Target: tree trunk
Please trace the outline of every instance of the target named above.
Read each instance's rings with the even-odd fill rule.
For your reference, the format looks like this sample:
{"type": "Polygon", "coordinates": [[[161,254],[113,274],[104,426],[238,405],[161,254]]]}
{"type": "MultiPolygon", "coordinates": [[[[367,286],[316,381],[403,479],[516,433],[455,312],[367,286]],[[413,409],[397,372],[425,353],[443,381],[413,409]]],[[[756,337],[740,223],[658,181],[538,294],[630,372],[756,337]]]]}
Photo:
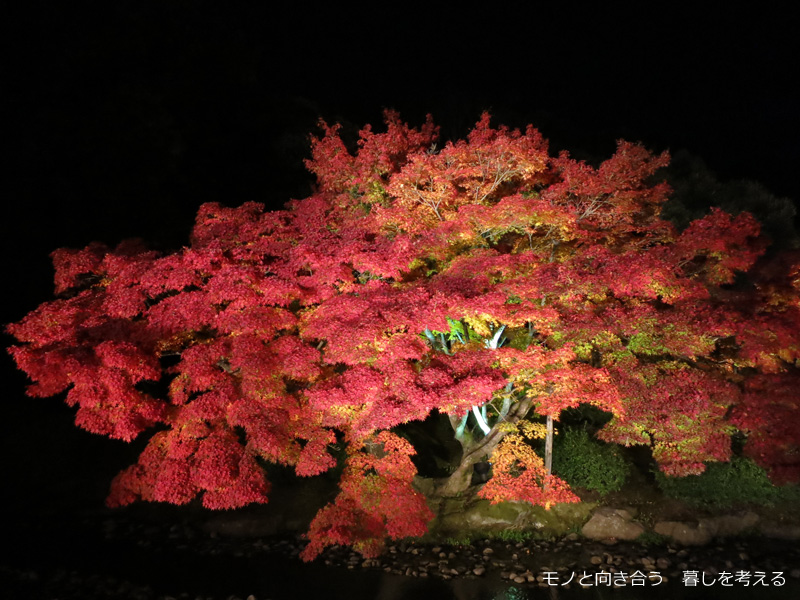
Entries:
{"type": "Polygon", "coordinates": [[[548,476],[552,474],[552,464],[553,442],[554,429],[553,428],[553,419],[551,415],[547,415],[546,420],[545,458],[545,464],[546,472],[548,476]]]}
{"type": "MultiPolygon", "coordinates": [[[[481,461],[484,456],[490,455],[507,433],[494,426],[487,435],[477,440],[468,435],[463,441],[459,440],[462,445],[462,457],[457,467],[449,477],[438,481],[434,493],[437,497],[453,497],[463,495],[470,488],[475,464],[481,461]]],[[[531,401],[526,399],[517,403],[509,412],[505,420],[514,424],[524,418],[531,406],[531,401]]],[[[450,418],[454,428],[458,419],[450,418]]]]}

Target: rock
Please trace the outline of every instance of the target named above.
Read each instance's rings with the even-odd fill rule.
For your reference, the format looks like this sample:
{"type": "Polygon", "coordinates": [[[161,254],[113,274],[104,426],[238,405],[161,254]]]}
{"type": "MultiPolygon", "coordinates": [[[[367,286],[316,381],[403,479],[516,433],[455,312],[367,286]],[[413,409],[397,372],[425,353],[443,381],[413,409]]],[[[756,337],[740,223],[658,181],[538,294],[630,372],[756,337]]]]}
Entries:
{"type": "Polygon", "coordinates": [[[618,539],[615,537],[609,537],[600,540],[600,543],[607,545],[614,545],[618,543],[618,539]]]}
{"type": "Polygon", "coordinates": [[[769,521],[759,523],[758,531],[763,535],[767,537],[788,540],[800,540],[800,525],[792,525],[769,521]]]}
{"type": "Polygon", "coordinates": [[[211,517],[202,525],[202,529],[210,534],[212,538],[222,535],[228,537],[266,537],[274,535],[282,530],[282,519],[276,515],[255,515],[251,513],[241,513],[231,512],[211,517]]]}
{"type": "Polygon", "coordinates": [[[486,568],[482,566],[478,566],[473,569],[472,573],[477,576],[483,576],[486,572],[486,568]]]}
{"type": "Polygon", "coordinates": [[[704,526],[713,532],[713,537],[728,537],[738,535],[744,531],[753,527],[759,522],[759,516],[753,512],[747,511],[742,512],[704,519],[704,518],[699,519],[699,524],[704,526]]]}
{"type": "Polygon", "coordinates": [[[699,524],[677,521],[660,521],[655,524],[654,529],[655,533],[669,537],[674,541],[683,545],[704,545],[710,542],[713,537],[713,532],[699,524]]]}
{"type": "Polygon", "coordinates": [[[632,516],[628,510],[603,507],[596,510],[592,516],[582,529],[582,534],[589,539],[598,540],[603,540],[612,538],[626,540],[634,540],[645,531],[644,526],[631,520],[632,516]]]}
{"type": "Polygon", "coordinates": [[[522,531],[536,530],[542,534],[555,537],[567,534],[586,521],[590,512],[597,504],[587,502],[555,504],[550,510],[524,502],[501,502],[493,505],[486,499],[470,500],[455,498],[448,498],[443,500],[437,510],[438,516],[430,526],[432,531],[443,537],[461,537],[465,535],[485,535],[509,530],[522,531]]]}
{"type": "Polygon", "coordinates": [[[629,514],[631,519],[636,518],[639,512],[639,508],[632,506],[624,506],[626,507],[621,507],[617,510],[620,510],[628,513],[629,514]]]}
{"type": "Polygon", "coordinates": [[[735,536],[755,526],[759,520],[758,515],[752,512],[747,511],[739,513],[699,519],[696,523],[677,521],[659,521],[654,528],[655,533],[667,536],[674,541],[684,545],[704,545],[710,542],[713,538],[735,536]]]}
{"type": "Polygon", "coordinates": [[[603,563],[603,558],[599,556],[595,555],[590,558],[590,563],[593,565],[599,565],[603,563]]]}

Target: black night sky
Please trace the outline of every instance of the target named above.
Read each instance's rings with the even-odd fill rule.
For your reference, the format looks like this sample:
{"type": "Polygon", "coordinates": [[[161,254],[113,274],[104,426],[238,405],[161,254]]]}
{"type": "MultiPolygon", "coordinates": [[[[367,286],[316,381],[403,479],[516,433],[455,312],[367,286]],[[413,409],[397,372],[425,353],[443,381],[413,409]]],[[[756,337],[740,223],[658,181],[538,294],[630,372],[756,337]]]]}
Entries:
{"type": "Polygon", "coordinates": [[[342,122],[353,135],[364,123],[380,124],[382,108],[394,108],[415,125],[430,111],[447,139],[463,136],[485,108],[494,115],[494,122],[523,127],[532,122],[550,141],[553,152],[565,149],[580,157],[606,158],[619,138],[642,142],[655,151],[684,149],[703,158],[720,179],[755,179],[775,194],[797,200],[792,169],[799,162],[797,94],[792,82],[798,47],[789,15],[732,9],[679,11],[670,5],[640,10],[576,9],[529,2],[523,12],[513,8],[455,11],[452,6],[397,10],[380,4],[361,12],[330,5],[321,9],[303,5],[279,14],[262,3],[120,2],[104,5],[35,3],[10,23],[9,57],[4,96],[7,129],[5,251],[7,279],[21,295],[5,318],[15,320],[50,293],[47,253],[60,246],[81,247],[96,238],[111,244],[128,237],[142,237],[157,246],[172,248],[185,244],[198,205],[209,200],[235,205],[254,199],[279,208],[289,198],[307,195],[311,179],[301,165],[318,118],[342,122]]]}
{"type": "MultiPolygon", "coordinates": [[[[684,149],[702,158],[719,179],[756,179],[775,195],[800,203],[796,182],[800,153],[800,104],[797,90],[798,18],[751,3],[681,10],[673,3],[636,3],[612,10],[604,3],[488,3],[468,10],[466,3],[372,3],[364,10],[338,3],[292,3],[117,0],[113,2],[25,2],[24,11],[6,19],[3,98],[5,160],[2,229],[4,288],[1,323],[16,321],[53,294],[49,252],[60,247],[82,247],[96,239],[111,244],[137,236],[162,250],[185,245],[198,206],[211,200],[234,206],[253,200],[275,207],[309,193],[311,181],[302,164],[318,118],[342,123],[350,135],[369,122],[379,127],[383,108],[396,108],[410,124],[420,124],[429,111],[450,140],[465,135],[484,109],[493,113],[493,123],[521,127],[531,122],[550,140],[552,152],[564,149],[589,160],[611,156],[618,138],[641,142],[654,151],[684,149]]],[[[60,401],[24,397],[25,378],[4,356],[5,398],[2,425],[2,479],[15,511],[26,515],[58,502],[77,510],[102,502],[110,477],[137,456],[123,444],[77,431],[71,423],[72,411],[60,401]],[[102,469],[92,463],[102,454],[102,469]]]]}

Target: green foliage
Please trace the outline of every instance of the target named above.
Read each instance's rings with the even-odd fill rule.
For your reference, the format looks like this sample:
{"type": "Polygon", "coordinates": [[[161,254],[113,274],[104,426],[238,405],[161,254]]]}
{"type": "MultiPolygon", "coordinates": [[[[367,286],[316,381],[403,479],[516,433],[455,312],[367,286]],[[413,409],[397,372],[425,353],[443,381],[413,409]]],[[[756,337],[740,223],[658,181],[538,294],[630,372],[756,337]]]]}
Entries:
{"type": "Polygon", "coordinates": [[[628,350],[637,354],[648,355],[654,355],[667,354],[668,350],[657,342],[656,336],[646,333],[639,333],[632,336],[629,341],[627,346],[628,350]]]}
{"type": "Polygon", "coordinates": [[[645,531],[635,539],[637,542],[645,546],[662,546],[666,545],[670,538],[652,531],[645,531]]]}
{"type": "Polygon", "coordinates": [[[613,414],[588,403],[581,403],[577,407],[564,409],[559,417],[559,421],[563,424],[569,427],[573,426],[578,427],[587,428],[592,431],[600,429],[613,418],[613,414]]]}
{"type": "Polygon", "coordinates": [[[745,211],[751,213],[760,223],[764,232],[772,239],[774,246],[784,248],[797,248],[800,244],[800,233],[795,226],[796,207],[789,198],[775,196],[759,182],[744,180],[720,181],[702,159],[685,151],[673,153],[670,165],[663,170],[673,191],[668,201],[663,205],[662,218],[670,221],[681,230],[685,229],[692,220],[704,216],[712,206],[717,206],[733,215],[737,215],[745,211]]]}
{"type": "Polygon", "coordinates": [[[666,495],[694,505],[710,508],[722,508],[745,504],[752,504],[770,506],[782,501],[800,500],[800,488],[796,486],[777,487],[771,483],[765,470],[749,459],[735,456],[729,463],[709,463],[705,472],[699,475],[692,475],[684,477],[669,477],[657,470],[656,481],[661,489],[666,495]]]}
{"type": "Polygon", "coordinates": [[[444,540],[444,544],[453,547],[463,547],[470,546],[473,540],[467,535],[465,535],[461,537],[449,537],[444,540]]]}
{"type": "Polygon", "coordinates": [[[491,538],[507,542],[511,542],[515,543],[528,541],[533,537],[533,533],[529,531],[510,529],[504,529],[492,534],[491,538]]]}
{"type": "Polygon", "coordinates": [[[419,336],[427,340],[434,349],[450,354],[452,345],[456,343],[462,343],[484,339],[464,323],[447,317],[449,328],[448,332],[425,329],[424,333],[419,336]]]}
{"type": "Polygon", "coordinates": [[[597,491],[603,494],[618,490],[623,486],[629,472],[629,465],[618,448],[592,439],[586,430],[566,428],[555,439],[553,454],[553,472],[571,485],[597,491]]]}

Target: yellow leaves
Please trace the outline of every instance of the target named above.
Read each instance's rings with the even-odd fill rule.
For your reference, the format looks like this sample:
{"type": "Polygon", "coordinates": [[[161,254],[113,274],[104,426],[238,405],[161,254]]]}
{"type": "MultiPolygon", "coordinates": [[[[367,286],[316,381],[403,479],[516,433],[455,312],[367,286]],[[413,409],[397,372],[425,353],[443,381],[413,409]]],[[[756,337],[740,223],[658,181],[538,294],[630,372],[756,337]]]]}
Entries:
{"type": "Polygon", "coordinates": [[[548,388],[547,384],[534,381],[530,381],[528,387],[525,391],[526,397],[535,400],[540,397],[546,395],[548,392],[548,388]]]}
{"type": "Polygon", "coordinates": [[[589,292],[586,296],[586,300],[591,303],[599,304],[607,300],[609,296],[607,292],[603,291],[598,293],[593,292],[589,292]]]}
{"type": "Polygon", "coordinates": [[[518,423],[518,428],[524,437],[531,440],[538,439],[545,439],[547,431],[545,425],[541,423],[536,423],[524,420],[518,423]]]}
{"type": "Polygon", "coordinates": [[[502,443],[506,443],[510,439],[510,443],[516,444],[520,443],[526,446],[524,439],[532,440],[543,439],[546,437],[546,426],[542,423],[523,420],[516,423],[504,422],[500,423],[496,426],[499,431],[504,432],[508,434],[502,443]]]}
{"type": "Polygon", "coordinates": [[[586,342],[586,343],[577,344],[574,349],[575,349],[576,358],[579,360],[585,361],[590,359],[593,347],[591,343],[586,342]]]}
{"type": "Polygon", "coordinates": [[[350,421],[355,420],[358,415],[363,411],[363,407],[344,406],[340,405],[333,405],[327,411],[334,417],[340,418],[345,421],[350,421]]]}
{"type": "Polygon", "coordinates": [[[800,348],[796,347],[792,347],[788,348],[785,348],[778,350],[777,355],[783,360],[788,363],[793,363],[800,358],[800,348]]]}
{"type": "Polygon", "coordinates": [[[513,477],[520,474],[524,471],[529,471],[529,474],[535,477],[543,477],[547,473],[542,459],[526,441],[524,435],[514,433],[506,436],[493,453],[491,459],[496,474],[503,473],[513,477]]]}
{"type": "Polygon", "coordinates": [[[486,338],[491,338],[493,334],[492,326],[497,326],[497,321],[490,315],[483,313],[477,315],[465,316],[464,319],[477,335],[486,338]]]}
{"type": "Polygon", "coordinates": [[[518,428],[516,424],[505,421],[501,421],[494,427],[500,432],[511,434],[518,432],[518,428]]]}

